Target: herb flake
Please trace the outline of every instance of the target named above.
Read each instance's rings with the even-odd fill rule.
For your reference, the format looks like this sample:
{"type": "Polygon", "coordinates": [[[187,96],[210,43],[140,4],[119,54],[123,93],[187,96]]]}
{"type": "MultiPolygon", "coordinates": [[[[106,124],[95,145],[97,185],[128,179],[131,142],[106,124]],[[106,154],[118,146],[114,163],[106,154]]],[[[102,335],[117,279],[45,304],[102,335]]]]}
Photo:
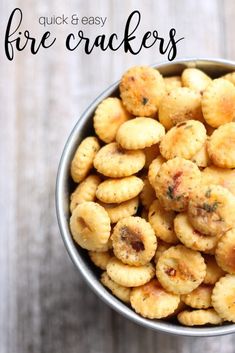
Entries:
{"type": "Polygon", "coordinates": [[[174,198],[174,188],[172,186],[168,186],[167,192],[166,193],[169,198],[173,200],[174,198]]]}
{"type": "Polygon", "coordinates": [[[144,97],[143,96],[142,103],[144,105],[146,105],[148,101],[148,98],[144,97]]]}
{"type": "Polygon", "coordinates": [[[205,194],[205,195],[208,199],[211,195],[211,190],[209,187],[205,194]]]}
{"type": "Polygon", "coordinates": [[[204,210],[209,213],[215,212],[217,209],[219,204],[216,200],[213,204],[205,203],[204,202],[202,206],[203,210],[204,210]]]}

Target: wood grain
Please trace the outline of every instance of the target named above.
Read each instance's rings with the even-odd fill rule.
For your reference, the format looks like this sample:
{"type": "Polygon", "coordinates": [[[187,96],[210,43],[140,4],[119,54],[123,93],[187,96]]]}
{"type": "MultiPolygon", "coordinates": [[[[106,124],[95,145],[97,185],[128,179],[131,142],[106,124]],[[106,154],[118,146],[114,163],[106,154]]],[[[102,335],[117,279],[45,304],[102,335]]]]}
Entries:
{"type": "MultiPolygon", "coordinates": [[[[56,47],[35,56],[28,55],[25,51],[17,55],[15,62],[10,62],[0,53],[1,144],[0,165],[0,231],[0,353],[36,353],[47,352],[68,353],[79,352],[83,353],[164,352],[197,353],[198,351],[211,353],[234,352],[235,336],[199,339],[175,337],[154,332],[135,325],[110,309],[93,294],[75,270],[65,250],[60,237],[55,214],[54,195],[56,172],[60,156],[68,134],[86,106],[108,85],[118,79],[126,68],[135,64],[149,64],[165,60],[155,48],[143,51],[137,56],[116,52],[96,53],[86,56],[81,52],[70,53],[65,51],[62,39],[73,27],[53,28],[59,38],[56,47]]],[[[234,0],[198,0],[134,1],[122,2],[114,0],[59,1],[3,0],[0,4],[0,25],[1,41],[8,16],[15,6],[22,7],[25,24],[38,35],[44,31],[37,22],[39,16],[65,13],[69,15],[78,12],[83,15],[100,15],[109,17],[104,29],[107,34],[116,31],[121,32],[129,12],[138,8],[142,15],[140,34],[149,29],[156,29],[165,36],[171,27],[175,27],[179,35],[186,37],[179,46],[178,57],[194,56],[235,58],[234,25],[235,9],[234,0]]],[[[88,29],[94,36],[98,30],[88,29]]]]}

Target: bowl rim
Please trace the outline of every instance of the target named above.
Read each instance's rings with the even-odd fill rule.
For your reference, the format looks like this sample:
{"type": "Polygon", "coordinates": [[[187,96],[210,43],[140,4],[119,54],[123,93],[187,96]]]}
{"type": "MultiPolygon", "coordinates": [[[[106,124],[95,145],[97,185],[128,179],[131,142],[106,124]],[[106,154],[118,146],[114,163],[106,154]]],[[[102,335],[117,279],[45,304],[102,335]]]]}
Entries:
{"type": "MultiPolygon", "coordinates": [[[[88,118],[90,118],[96,106],[105,98],[114,92],[118,87],[119,81],[116,81],[95,98],[84,111],[73,128],[65,144],[59,163],[56,180],[55,196],[56,214],[61,236],[67,251],[72,261],[92,290],[106,303],[113,309],[125,317],[138,324],[147,328],[165,333],[182,336],[207,337],[229,334],[235,332],[235,324],[229,324],[222,326],[200,328],[196,327],[186,327],[163,321],[146,319],[137,314],[130,308],[116,298],[107,290],[104,287],[94,275],[92,271],[82,258],[75,245],[70,232],[65,208],[68,207],[68,195],[66,192],[67,174],[72,152],[77,141],[77,136],[80,130],[83,126],[88,118]]],[[[150,66],[162,70],[166,69],[174,65],[182,65],[191,67],[195,67],[200,64],[215,65],[224,65],[226,69],[235,70],[235,62],[218,58],[200,58],[195,57],[191,58],[183,58],[175,60],[172,62],[164,61],[150,66]]]]}

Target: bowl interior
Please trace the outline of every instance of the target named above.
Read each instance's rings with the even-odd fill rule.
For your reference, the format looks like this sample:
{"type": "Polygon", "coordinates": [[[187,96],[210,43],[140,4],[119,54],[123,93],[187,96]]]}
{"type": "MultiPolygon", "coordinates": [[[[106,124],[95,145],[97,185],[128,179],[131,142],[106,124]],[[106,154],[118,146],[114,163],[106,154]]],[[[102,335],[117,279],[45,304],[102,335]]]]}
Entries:
{"type": "MultiPolygon", "coordinates": [[[[130,308],[116,298],[101,285],[99,281],[100,272],[90,261],[86,251],[75,245],[72,239],[69,228],[69,195],[74,190],[75,185],[70,176],[70,164],[76,149],[83,138],[94,133],[92,122],[93,114],[98,104],[105,98],[109,96],[118,96],[118,81],[112,85],[93,101],[79,119],[71,133],[64,148],[58,171],[56,190],[56,206],[58,222],[63,240],[69,254],[75,265],[91,287],[96,293],[100,297],[113,308],[123,315],[139,324],[152,329],[178,335],[197,336],[206,336],[221,335],[235,332],[235,325],[231,324],[227,324],[219,327],[212,327],[194,328],[184,327],[175,322],[170,322],[159,320],[152,320],[146,319],[138,315],[130,308]]],[[[180,75],[186,67],[195,67],[203,70],[214,78],[235,70],[235,63],[223,60],[197,59],[176,60],[174,63],[165,63],[152,66],[159,70],[165,76],[180,75]]]]}

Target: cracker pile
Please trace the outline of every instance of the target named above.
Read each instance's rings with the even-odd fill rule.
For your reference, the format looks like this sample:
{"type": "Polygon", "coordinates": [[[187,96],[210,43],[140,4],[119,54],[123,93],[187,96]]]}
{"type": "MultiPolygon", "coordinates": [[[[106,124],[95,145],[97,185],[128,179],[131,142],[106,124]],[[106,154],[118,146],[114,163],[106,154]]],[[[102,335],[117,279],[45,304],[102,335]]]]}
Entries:
{"type": "Polygon", "coordinates": [[[213,79],[201,70],[194,68],[186,68],[181,76],[163,77],[157,70],[146,66],[136,66],[124,73],[120,83],[120,97],[110,97],[103,100],[96,109],[93,120],[96,136],[86,137],[77,148],[71,163],[71,176],[77,186],[70,198],[70,227],[73,238],[78,245],[88,250],[91,261],[102,270],[100,280],[115,296],[133,308],[138,314],[150,319],[168,319],[177,317],[180,324],[188,326],[217,325],[227,321],[235,322],[235,133],[235,72],[213,79]]]}

